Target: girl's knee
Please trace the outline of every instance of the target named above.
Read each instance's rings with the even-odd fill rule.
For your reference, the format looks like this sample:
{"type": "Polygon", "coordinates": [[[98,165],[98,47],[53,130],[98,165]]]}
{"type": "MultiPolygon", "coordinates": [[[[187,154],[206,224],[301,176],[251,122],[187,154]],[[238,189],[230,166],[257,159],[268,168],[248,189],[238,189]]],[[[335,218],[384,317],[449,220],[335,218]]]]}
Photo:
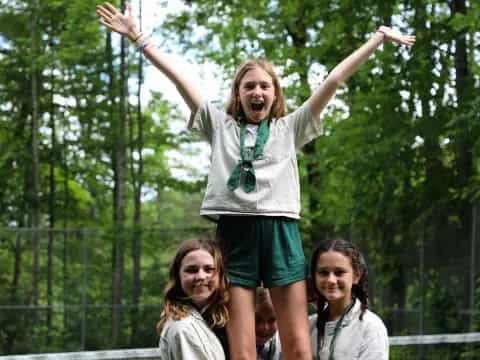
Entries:
{"type": "Polygon", "coordinates": [[[249,351],[245,349],[241,349],[241,350],[233,352],[231,349],[230,354],[230,359],[233,360],[254,360],[256,359],[256,355],[255,351],[249,351]]]}
{"type": "Polygon", "coordinates": [[[301,336],[292,336],[286,341],[282,341],[282,348],[284,352],[285,358],[286,360],[292,359],[296,359],[296,360],[300,359],[304,360],[308,359],[309,360],[312,358],[310,344],[309,339],[306,339],[301,336]]]}

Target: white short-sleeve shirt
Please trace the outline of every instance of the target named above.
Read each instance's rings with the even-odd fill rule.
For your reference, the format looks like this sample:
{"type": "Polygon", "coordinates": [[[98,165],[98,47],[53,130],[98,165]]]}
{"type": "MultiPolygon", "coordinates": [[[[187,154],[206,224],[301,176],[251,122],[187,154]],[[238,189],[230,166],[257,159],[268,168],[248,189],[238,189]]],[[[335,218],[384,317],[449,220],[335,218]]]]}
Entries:
{"type": "MultiPolygon", "coordinates": [[[[308,101],[292,113],[270,122],[270,132],[268,140],[265,145],[263,157],[253,161],[256,177],[256,187],[251,193],[246,193],[241,186],[231,192],[227,187],[227,183],[232,171],[240,159],[240,126],[234,118],[212,104],[207,102],[203,103],[189,121],[188,128],[200,133],[211,144],[211,164],[208,177],[207,187],[201,208],[200,214],[215,219],[220,215],[248,215],[281,216],[298,219],[300,211],[300,192],[298,168],[296,153],[301,147],[316,137],[321,134],[320,120],[312,115],[308,101]]],[[[247,134],[254,132],[250,130],[247,134]]]]}

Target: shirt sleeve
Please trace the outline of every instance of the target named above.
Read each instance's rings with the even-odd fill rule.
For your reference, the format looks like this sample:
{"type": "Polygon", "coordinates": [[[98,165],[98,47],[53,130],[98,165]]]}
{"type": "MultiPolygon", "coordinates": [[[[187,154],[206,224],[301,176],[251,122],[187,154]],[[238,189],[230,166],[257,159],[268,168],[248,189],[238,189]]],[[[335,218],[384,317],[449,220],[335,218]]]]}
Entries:
{"type": "Polygon", "coordinates": [[[313,116],[311,111],[310,102],[306,101],[304,104],[288,116],[288,122],[292,129],[294,133],[295,148],[298,150],[299,149],[312,140],[317,137],[322,133],[322,128],[320,119],[313,116]]]}
{"type": "Polygon", "coordinates": [[[159,343],[160,353],[160,360],[189,360],[193,359],[204,360],[211,360],[211,356],[209,356],[206,344],[202,344],[202,337],[191,323],[184,323],[177,321],[171,321],[166,324],[161,334],[159,343]]]}
{"type": "Polygon", "coordinates": [[[388,336],[387,331],[382,321],[377,324],[373,324],[367,328],[364,336],[364,340],[362,343],[358,360],[389,360],[389,349],[388,336]]]}
{"type": "Polygon", "coordinates": [[[174,345],[170,344],[171,360],[188,360],[192,359],[205,360],[209,360],[209,355],[205,352],[205,348],[201,341],[200,337],[196,336],[195,332],[189,331],[185,328],[179,328],[175,335],[173,339],[174,345]]]}
{"type": "Polygon", "coordinates": [[[226,120],[227,115],[224,111],[219,109],[213,104],[209,102],[205,101],[198,108],[196,113],[192,113],[188,123],[188,129],[194,131],[198,133],[203,137],[204,137],[211,145],[214,131],[218,128],[218,122],[226,120]]]}

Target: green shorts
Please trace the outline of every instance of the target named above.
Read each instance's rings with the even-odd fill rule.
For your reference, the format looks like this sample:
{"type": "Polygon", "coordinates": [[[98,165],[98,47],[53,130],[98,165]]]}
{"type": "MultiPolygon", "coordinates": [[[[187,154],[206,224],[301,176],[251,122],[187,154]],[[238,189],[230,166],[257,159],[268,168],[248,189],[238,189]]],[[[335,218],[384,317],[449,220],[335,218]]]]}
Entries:
{"type": "Polygon", "coordinates": [[[250,288],[254,288],[262,284],[267,288],[287,285],[305,279],[308,271],[306,262],[302,247],[297,220],[283,217],[253,216],[221,216],[218,223],[216,235],[223,253],[226,272],[231,284],[250,288]]]}

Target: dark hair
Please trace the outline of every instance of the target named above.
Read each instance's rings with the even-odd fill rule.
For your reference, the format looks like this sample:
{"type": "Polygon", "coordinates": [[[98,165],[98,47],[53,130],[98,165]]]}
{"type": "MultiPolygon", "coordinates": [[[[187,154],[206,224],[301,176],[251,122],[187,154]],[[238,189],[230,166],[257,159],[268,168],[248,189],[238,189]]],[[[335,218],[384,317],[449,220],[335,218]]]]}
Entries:
{"type": "Polygon", "coordinates": [[[312,254],[310,266],[310,272],[312,287],[317,295],[317,325],[318,341],[317,346],[320,346],[320,342],[323,341],[325,324],[328,319],[329,313],[326,299],[319,291],[315,284],[315,277],[318,260],[321,254],[330,251],[338,252],[344,255],[350,259],[354,273],[360,276],[358,283],[352,286],[352,297],[359,300],[361,304],[361,309],[360,320],[362,320],[364,314],[368,307],[368,275],[366,263],[362,254],[357,247],[350,242],[340,238],[323,241],[316,247],[312,254]]]}
{"type": "Polygon", "coordinates": [[[247,72],[258,67],[264,70],[272,79],[275,90],[276,99],[272,105],[270,114],[270,118],[277,119],[286,115],[285,105],[285,101],[279,79],[271,63],[264,59],[250,59],[241,64],[237,70],[232,83],[230,98],[228,100],[226,107],[226,112],[235,118],[244,116],[243,110],[239,98],[239,89],[241,81],[247,72]]]}
{"type": "Polygon", "coordinates": [[[210,328],[217,327],[223,327],[229,319],[227,307],[228,297],[227,282],[221,252],[219,248],[215,242],[208,240],[189,240],[181,244],[170,266],[169,274],[169,278],[164,291],[164,307],[157,325],[157,332],[160,333],[167,319],[170,318],[177,320],[182,319],[190,313],[193,306],[188,297],[184,292],[182,288],[179,274],[182,261],[187,254],[196,250],[204,250],[211,254],[214,260],[216,272],[216,276],[218,276],[218,285],[215,291],[210,297],[208,305],[202,315],[210,328]]]}
{"type": "Polygon", "coordinates": [[[268,289],[261,287],[257,287],[255,291],[255,305],[263,304],[264,303],[268,303],[272,304],[271,295],[270,297],[270,292],[268,289]]]}

